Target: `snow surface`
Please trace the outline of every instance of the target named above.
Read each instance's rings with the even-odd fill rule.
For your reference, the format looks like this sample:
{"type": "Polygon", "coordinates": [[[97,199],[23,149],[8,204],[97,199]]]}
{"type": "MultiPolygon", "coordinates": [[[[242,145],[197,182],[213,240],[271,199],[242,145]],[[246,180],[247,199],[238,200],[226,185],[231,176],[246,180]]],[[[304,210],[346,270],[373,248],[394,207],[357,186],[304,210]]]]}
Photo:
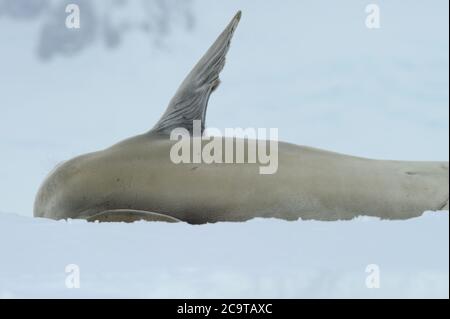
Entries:
{"type": "Polygon", "coordinates": [[[0,213],[0,298],[31,297],[45,298],[49,297],[70,298],[88,297],[185,298],[259,298],[303,297],[344,298],[397,298],[449,298],[449,213],[438,212],[405,221],[382,221],[372,218],[359,218],[353,221],[331,222],[298,221],[292,222],[259,219],[244,223],[222,223],[200,226],[192,226],[184,223],[176,224],[140,222],[132,224],[96,224],[83,221],[54,221],[0,213]],[[65,266],[76,263],[80,271],[80,288],[68,289],[65,284],[67,276],[65,266]],[[366,288],[366,267],[371,264],[378,265],[380,272],[380,288],[366,288]]]}

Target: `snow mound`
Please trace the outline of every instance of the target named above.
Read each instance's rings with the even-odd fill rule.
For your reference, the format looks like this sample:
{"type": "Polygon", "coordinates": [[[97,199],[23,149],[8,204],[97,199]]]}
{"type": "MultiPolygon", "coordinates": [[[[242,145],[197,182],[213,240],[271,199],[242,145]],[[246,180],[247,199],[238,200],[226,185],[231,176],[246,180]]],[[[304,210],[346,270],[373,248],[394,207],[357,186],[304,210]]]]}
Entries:
{"type": "Polygon", "coordinates": [[[213,298],[217,297],[242,298],[342,298],[449,297],[449,221],[448,212],[427,213],[422,217],[405,221],[384,221],[373,218],[359,218],[351,221],[333,222],[300,221],[292,222],[258,219],[243,223],[221,223],[199,226],[192,226],[184,223],[176,224],[139,222],[132,224],[96,224],[78,220],[56,221],[0,213],[0,298],[30,297],[89,298],[105,297],[170,298],[213,298]],[[79,288],[73,288],[73,277],[79,272],[79,288]]]}

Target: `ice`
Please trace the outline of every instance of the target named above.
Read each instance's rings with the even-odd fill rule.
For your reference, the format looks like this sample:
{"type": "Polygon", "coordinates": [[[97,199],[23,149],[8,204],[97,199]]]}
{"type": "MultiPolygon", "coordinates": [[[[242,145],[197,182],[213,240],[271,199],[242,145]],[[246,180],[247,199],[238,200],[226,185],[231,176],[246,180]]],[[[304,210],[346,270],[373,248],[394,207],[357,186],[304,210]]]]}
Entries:
{"type": "Polygon", "coordinates": [[[359,218],[351,221],[331,222],[302,221],[290,222],[271,219],[258,219],[243,223],[222,223],[194,226],[183,223],[178,224],[139,222],[133,224],[115,223],[88,223],[84,221],[54,221],[0,213],[0,297],[7,298],[25,297],[98,298],[104,297],[169,298],[315,298],[449,298],[449,220],[447,212],[428,213],[421,217],[405,221],[383,221],[373,218],[359,218]],[[72,273],[66,273],[66,266],[72,264],[79,267],[80,288],[67,288],[66,280],[72,273]],[[369,275],[365,268],[375,264],[379,270],[379,288],[367,288],[366,281],[369,275]]]}

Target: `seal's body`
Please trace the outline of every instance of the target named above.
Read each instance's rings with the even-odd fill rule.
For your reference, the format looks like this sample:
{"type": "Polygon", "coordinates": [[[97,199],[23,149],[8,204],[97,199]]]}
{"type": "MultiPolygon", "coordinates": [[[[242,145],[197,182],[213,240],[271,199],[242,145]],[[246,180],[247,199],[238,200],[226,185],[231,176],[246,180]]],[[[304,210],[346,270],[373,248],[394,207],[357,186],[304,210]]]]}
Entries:
{"type": "Polygon", "coordinates": [[[193,134],[193,120],[201,120],[203,133],[208,98],[219,84],[219,74],[224,65],[231,38],[240,18],[238,14],[184,81],[162,118],[150,132],[128,139],[105,150],[80,156],[59,166],[48,177],[41,187],[36,198],[34,216],[54,219],[77,218],[104,221],[132,221],[141,219],[173,222],[184,221],[195,224],[222,221],[242,221],[257,217],[271,217],[294,220],[298,218],[324,220],[348,219],[361,215],[376,216],[389,219],[402,219],[418,216],[427,210],[448,209],[449,187],[448,162],[410,162],[370,160],[284,143],[279,143],[278,170],[274,175],[260,175],[258,164],[174,164],[170,157],[170,152],[175,142],[169,139],[170,132],[175,128],[181,127],[193,134]]]}
{"type": "Polygon", "coordinates": [[[384,218],[399,219],[418,216],[426,210],[436,210],[443,208],[448,198],[448,163],[379,161],[347,156],[320,150],[283,143],[279,143],[279,167],[277,173],[270,175],[260,175],[258,164],[174,164],[169,157],[170,150],[174,143],[164,136],[153,134],[145,134],[125,141],[103,151],[81,156],[62,164],[45,182],[37,197],[35,215],[54,219],[69,218],[91,218],[107,211],[121,210],[126,216],[126,210],[157,213],[191,223],[201,223],[223,221],[242,221],[257,217],[273,217],[291,220],[300,218],[326,220],[346,219],[361,215],[378,216],[384,218]]]}

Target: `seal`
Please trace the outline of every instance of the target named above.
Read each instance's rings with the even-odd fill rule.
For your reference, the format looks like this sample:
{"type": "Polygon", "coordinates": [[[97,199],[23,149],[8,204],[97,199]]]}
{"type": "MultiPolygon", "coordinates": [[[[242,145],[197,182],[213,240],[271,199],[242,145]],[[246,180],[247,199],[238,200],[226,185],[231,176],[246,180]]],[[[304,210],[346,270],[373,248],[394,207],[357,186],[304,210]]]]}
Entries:
{"type": "MultiPolygon", "coordinates": [[[[194,135],[194,121],[201,121],[201,135],[205,128],[206,111],[210,94],[220,85],[219,75],[225,64],[225,58],[230,46],[231,39],[241,17],[239,11],[223,32],[184,80],[161,118],[149,132],[133,137],[100,151],[79,156],[64,163],[51,172],[41,186],[37,194],[34,207],[34,216],[55,219],[85,219],[89,221],[112,222],[131,222],[139,220],[200,224],[224,221],[244,221],[257,217],[290,220],[306,219],[325,220],[351,219],[360,215],[380,217],[386,219],[404,219],[419,216],[426,210],[448,210],[449,190],[449,162],[417,162],[372,160],[286,143],[278,143],[278,170],[274,174],[260,175],[257,164],[174,163],[169,155],[175,143],[169,136],[174,129],[183,128],[189,133],[191,139],[200,138],[194,135]]],[[[224,141],[236,144],[238,139],[222,137],[224,141]]],[[[245,148],[250,149],[253,144],[247,143],[245,148]]]]}

